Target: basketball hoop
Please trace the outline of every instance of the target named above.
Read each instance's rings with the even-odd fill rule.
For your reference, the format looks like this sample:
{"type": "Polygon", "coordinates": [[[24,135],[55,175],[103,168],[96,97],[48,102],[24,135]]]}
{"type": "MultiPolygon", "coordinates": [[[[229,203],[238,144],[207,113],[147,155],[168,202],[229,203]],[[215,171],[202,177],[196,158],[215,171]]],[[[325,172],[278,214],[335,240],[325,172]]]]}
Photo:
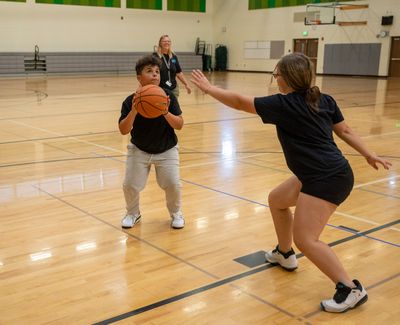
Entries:
{"type": "Polygon", "coordinates": [[[309,25],[320,25],[321,24],[321,20],[319,19],[315,19],[317,20],[311,20],[309,21],[309,25]]]}

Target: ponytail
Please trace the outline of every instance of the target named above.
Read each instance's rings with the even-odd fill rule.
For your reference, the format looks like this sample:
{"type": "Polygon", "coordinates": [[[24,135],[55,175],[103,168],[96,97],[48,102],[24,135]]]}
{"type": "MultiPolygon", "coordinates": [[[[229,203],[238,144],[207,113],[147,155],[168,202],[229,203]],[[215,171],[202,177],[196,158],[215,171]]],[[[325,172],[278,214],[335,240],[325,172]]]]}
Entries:
{"type": "Polygon", "coordinates": [[[309,108],[315,113],[319,112],[319,106],[321,94],[320,90],[317,86],[313,86],[313,82],[315,79],[314,67],[312,61],[304,54],[295,52],[287,55],[281,58],[276,67],[287,85],[295,91],[298,91],[305,95],[305,100],[309,108]]]}
{"type": "Polygon", "coordinates": [[[306,102],[309,106],[314,112],[319,112],[319,103],[321,94],[319,88],[316,86],[312,86],[306,90],[306,102]]]}

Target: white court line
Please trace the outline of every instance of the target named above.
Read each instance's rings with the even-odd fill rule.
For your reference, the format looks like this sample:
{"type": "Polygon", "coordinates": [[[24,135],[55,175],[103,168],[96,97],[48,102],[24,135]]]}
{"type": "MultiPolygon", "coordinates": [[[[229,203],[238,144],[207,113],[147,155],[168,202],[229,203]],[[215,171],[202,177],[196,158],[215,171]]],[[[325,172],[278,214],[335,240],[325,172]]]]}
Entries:
{"type": "MultiPolygon", "coordinates": [[[[363,222],[374,225],[375,226],[379,226],[382,224],[372,221],[371,221],[367,219],[358,217],[348,214],[336,211],[335,210],[334,214],[337,214],[348,218],[351,219],[363,222]]],[[[400,232],[400,230],[399,228],[391,227],[387,229],[389,229],[400,232]]]]}
{"type": "Polygon", "coordinates": [[[54,135],[65,137],[68,139],[71,139],[76,141],[79,142],[95,146],[100,148],[119,153],[124,154],[127,152],[123,152],[119,150],[114,149],[110,147],[101,145],[88,141],[79,139],[75,137],[67,136],[63,134],[45,129],[31,126],[31,125],[22,122],[11,120],[9,121],[11,122],[28,127],[54,135]]]}
{"type": "MultiPolygon", "coordinates": [[[[203,166],[220,163],[220,162],[225,161],[232,161],[240,159],[245,159],[255,157],[266,154],[267,153],[259,153],[251,155],[236,157],[227,158],[223,158],[218,160],[208,162],[198,163],[183,166],[179,167],[182,169],[185,168],[189,168],[203,166]]],[[[200,154],[201,153],[196,152],[192,152],[196,154],[200,154]]],[[[191,151],[190,153],[192,153],[191,151]]]]}
{"type": "Polygon", "coordinates": [[[354,188],[358,188],[374,184],[390,180],[394,180],[395,179],[400,178],[400,175],[396,176],[380,179],[373,181],[361,184],[359,184],[355,186],[354,187],[354,188]]]}
{"type": "Polygon", "coordinates": [[[400,132],[400,131],[393,131],[395,132],[383,133],[382,133],[378,135],[372,135],[364,136],[361,138],[370,138],[384,136],[399,134],[400,132]]]}
{"type": "MultiPolygon", "coordinates": [[[[400,131],[393,131],[395,132],[382,133],[378,135],[373,135],[361,136],[359,137],[363,139],[372,138],[386,136],[395,135],[400,134],[400,131]]],[[[338,138],[334,140],[337,144],[340,143],[345,143],[345,141],[344,141],[339,138],[338,138]]]]}
{"type": "Polygon", "coordinates": [[[378,226],[382,224],[372,221],[371,221],[365,218],[358,217],[348,214],[336,211],[335,210],[334,214],[337,214],[348,218],[351,219],[364,222],[376,226],[378,226]]]}
{"type": "MultiPolygon", "coordinates": [[[[367,219],[365,218],[358,217],[348,214],[336,211],[335,210],[334,214],[337,214],[348,218],[351,219],[363,222],[376,226],[380,226],[381,224],[367,219]]],[[[400,229],[399,228],[391,227],[387,229],[390,229],[396,231],[400,231],[400,229]]]]}
{"type": "MultiPolygon", "coordinates": [[[[359,188],[370,185],[386,181],[395,179],[400,178],[400,175],[396,176],[380,179],[373,181],[357,185],[358,186],[354,186],[354,188],[359,188]]],[[[352,219],[379,226],[381,224],[368,220],[368,219],[356,217],[348,214],[343,213],[336,211],[335,213],[349,218],[352,219]]],[[[390,227],[389,229],[397,231],[400,231],[400,229],[399,229],[395,227],[390,227]]]]}

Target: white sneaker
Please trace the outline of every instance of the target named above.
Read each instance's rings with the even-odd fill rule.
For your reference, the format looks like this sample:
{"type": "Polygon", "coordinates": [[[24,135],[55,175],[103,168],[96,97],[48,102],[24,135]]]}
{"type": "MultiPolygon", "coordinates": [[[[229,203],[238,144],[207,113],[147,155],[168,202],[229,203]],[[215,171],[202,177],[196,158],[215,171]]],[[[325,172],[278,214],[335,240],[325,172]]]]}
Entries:
{"type": "Polygon", "coordinates": [[[366,291],[358,280],[353,280],[353,282],[356,286],[355,288],[351,288],[347,286],[340,282],[336,286],[336,292],[332,299],[322,301],[321,304],[322,309],[327,312],[338,313],[346,312],[347,310],[355,308],[360,305],[364,303],[368,300],[368,296],[366,291]]]}
{"type": "Polygon", "coordinates": [[[269,263],[278,265],[278,264],[283,268],[288,271],[294,271],[298,266],[297,257],[296,259],[295,253],[292,248],[289,252],[285,253],[279,251],[278,244],[275,249],[271,251],[268,251],[265,255],[266,259],[269,263]]]}
{"type": "Polygon", "coordinates": [[[141,220],[141,216],[140,214],[135,216],[127,214],[121,221],[121,224],[122,228],[131,228],[141,220]]]}
{"type": "Polygon", "coordinates": [[[171,216],[172,220],[171,223],[171,227],[175,229],[180,229],[184,227],[185,223],[184,218],[181,212],[180,211],[176,213],[173,213],[171,216]]]}

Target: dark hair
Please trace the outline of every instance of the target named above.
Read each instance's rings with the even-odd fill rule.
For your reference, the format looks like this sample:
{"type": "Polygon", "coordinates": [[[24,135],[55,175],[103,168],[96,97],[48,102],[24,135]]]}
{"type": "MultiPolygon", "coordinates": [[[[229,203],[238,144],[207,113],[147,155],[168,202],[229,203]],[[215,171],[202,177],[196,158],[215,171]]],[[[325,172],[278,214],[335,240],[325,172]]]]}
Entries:
{"type": "Polygon", "coordinates": [[[318,112],[319,110],[319,102],[321,94],[319,88],[313,84],[315,76],[313,64],[307,56],[301,53],[293,53],[285,56],[278,62],[277,67],[281,76],[289,87],[296,91],[304,92],[306,101],[309,106],[313,111],[318,112]]]}
{"type": "Polygon", "coordinates": [[[137,75],[141,75],[142,72],[145,66],[158,66],[159,68],[161,67],[161,63],[160,59],[152,55],[148,55],[141,57],[136,63],[135,69],[137,75]]]}

